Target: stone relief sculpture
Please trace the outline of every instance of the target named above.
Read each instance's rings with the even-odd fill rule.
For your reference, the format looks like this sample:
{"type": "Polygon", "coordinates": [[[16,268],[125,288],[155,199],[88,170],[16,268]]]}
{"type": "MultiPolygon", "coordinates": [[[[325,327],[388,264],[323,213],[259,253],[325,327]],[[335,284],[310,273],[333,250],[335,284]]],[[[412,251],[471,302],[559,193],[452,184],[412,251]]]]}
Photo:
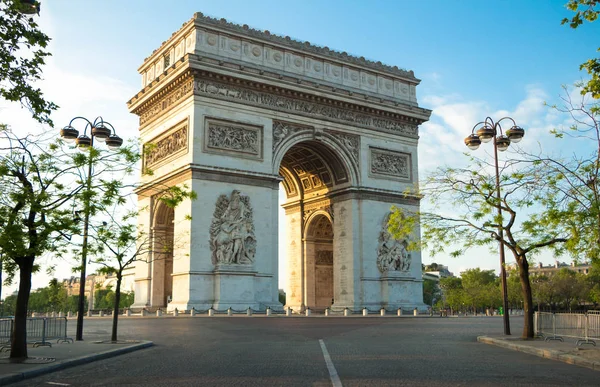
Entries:
{"type": "Polygon", "coordinates": [[[379,241],[377,251],[377,263],[379,270],[383,273],[390,271],[407,271],[410,269],[412,258],[407,250],[408,242],[405,240],[395,240],[388,230],[388,224],[390,216],[389,212],[384,218],[382,225],[382,229],[379,236],[379,241]]]}
{"type": "Polygon", "coordinates": [[[279,121],[273,121],[273,144],[272,148],[274,152],[277,147],[278,147],[280,143],[290,135],[295,133],[301,130],[307,128],[304,128],[287,123],[279,121]]]}
{"type": "Polygon", "coordinates": [[[390,176],[396,178],[407,179],[411,179],[410,160],[410,155],[403,153],[371,149],[371,173],[390,176]]]}
{"type": "Polygon", "coordinates": [[[187,131],[188,129],[187,124],[155,142],[151,142],[152,146],[148,143],[144,144],[144,165],[148,168],[152,167],[171,157],[173,157],[181,151],[186,151],[188,146],[188,135],[187,131]]]}
{"type": "Polygon", "coordinates": [[[239,190],[233,190],[229,199],[226,195],[221,195],[217,201],[210,230],[210,245],[212,252],[212,260],[213,264],[240,264],[242,265],[253,264],[256,250],[256,241],[254,233],[253,213],[248,196],[242,196],[239,190]]]}
{"type": "Polygon", "coordinates": [[[360,137],[356,135],[348,134],[332,131],[326,131],[333,135],[351,155],[353,157],[354,161],[358,163],[359,161],[360,141],[360,137]]]}
{"type": "Polygon", "coordinates": [[[220,122],[208,121],[206,122],[208,134],[205,139],[207,148],[243,153],[253,155],[261,156],[261,136],[260,129],[220,122]]]}

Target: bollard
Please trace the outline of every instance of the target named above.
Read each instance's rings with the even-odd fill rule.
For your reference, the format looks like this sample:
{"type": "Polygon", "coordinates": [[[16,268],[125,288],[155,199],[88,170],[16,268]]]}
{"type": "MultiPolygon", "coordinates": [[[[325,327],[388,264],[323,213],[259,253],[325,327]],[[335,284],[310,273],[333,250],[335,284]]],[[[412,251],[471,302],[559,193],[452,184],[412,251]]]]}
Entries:
{"type": "Polygon", "coordinates": [[[175,308],[173,312],[174,316],[174,317],[178,317],[179,316],[179,312],[177,308],[175,308]]]}
{"type": "Polygon", "coordinates": [[[214,315],[214,309],[213,311],[212,306],[208,311],[208,315],[209,317],[213,317],[214,315]]]}
{"type": "Polygon", "coordinates": [[[147,311],[144,307],[141,311],[141,316],[143,317],[147,316],[147,311]]]}
{"type": "Polygon", "coordinates": [[[418,312],[417,308],[414,308],[413,314],[414,316],[418,316],[418,312]]]}
{"type": "Polygon", "coordinates": [[[346,317],[350,315],[350,312],[348,308],[346,307],[344,310],[344,316],[346,317]]]}
{"type": "Polygon", "coordinates": [[[72,311],[68,311],[67,313],[67,317],[70,318],[74,317],[73,316],[73,315],[72,311]]]}
{"type": "Polygon", "coordinates": [[[267,307],[266,312],[266,316],[271,316],[271,311],[270,307],[267,307]]]}
{"type": "Polygon", "coordinates": [[[99,317],[103,317],[104,316],[104,312],[102,309],[99,313],[99,317]]]}
{"type": "Polygon", "coordinates": [[[89,310],[87,312],[87,317],[92,317],[92,312],[93,311],[89,310]]]}
{"type": "Polygon", "coordinates": [[[402,316],[402,308],[398,308],[397,314],[398,316],[402,316]]]}
{"type": "Polygon", "coordinates": [[[59,318],[63,318],[64,316],[64,314],[61,310],[58,315],[59,318]]]}
{"type": "Polygon", "coordinates": [[[247,312],[247,316],[252,316],[252,309],[249,307],[248,306],[247,312]]]}
{"type": "Polygon", "coordinates": [[[306,312],[305,310],[305,315],[308,316],[312,315],[311,314],[311,312],[310,308],[307,307],[306,312]]]}
{"type": "Polygon", "coordinates": [[[385,308],[381,308],[380,313],[381,316],[385,316],[386,313],[385,308]]]}
{"type": "Polygon", "coordinates": [[[35,318],[36,316],[36,312],[32,312],[31,315],[32,318],[35,318]]]}
{"type": "Polygon", "coordinates": [[[292,310],[289,306],[286,310],[286,316],[288,316],[288,317],[292,315],[292,310]]]}
{"type": "Polygon", "coordinates": [[[193,317],[196,315],[196,311],[194,307],[191,309],[190,315],[193,317]]]}
{"type": "Polygon", "coordinates": [[[368,316],[368,310],[365,308],[363,308],[362,315],[364,316],[368,316]]]}
{"type": "Polygon", "coordinates": [[[325,316],[328,317],[330,313],[330,309],[328,308],[326,308],[325,311],[325,316]]]}
{"type": "Polygon", "coordinates": [[[232,316],[232,310],[230,306],[227,311],[227,316],[232,316]]]}
{"type": "Polygon", "coordinates": [[[128,307],[128,309],[126,309],[125,313],[127,317],[130,317],[131,315],[131,311],[128,307]]]}
{"type": "Polygon", "coordinates": [[[56,318],[56,313],[54,310],[51,314],[52,319],[53,318],[56,318]]]}
{"type": "Polygon", "coordinates": [[[161,317],[162,315],[162,311],[163,310],[159,309],[157,310],[156,311],[156,317],[161,317]]]}

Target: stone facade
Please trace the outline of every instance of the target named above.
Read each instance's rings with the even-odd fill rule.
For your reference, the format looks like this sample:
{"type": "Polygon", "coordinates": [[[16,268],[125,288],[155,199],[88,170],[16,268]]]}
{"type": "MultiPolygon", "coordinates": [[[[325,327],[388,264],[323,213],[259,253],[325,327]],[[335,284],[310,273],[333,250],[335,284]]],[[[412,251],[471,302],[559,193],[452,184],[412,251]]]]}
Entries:
{"type": "Polygon", "coordinates": [[[153,238],[156,248],[136,265],[136,306],[167,307],[171,309],[282,308],[278,301],[278,243],[285,245],[288,274],[287,306],[297,309],[310,308],[414,307],[425,308],[422,302],[421,258],[419,252],[406,253],[404,241],[393,241],[384,226],[392,204],[417,211],[420,198],[403,194],[418,178],[417,162],[418,126],[429,118],[431,111],[418,107],[415,89],[419,82],[411,72],[319,47],[197,14],[158,49],[141,65],[142,90],[128,102],[129,110],[140,117],[140,133],[144,148],[144,165],[149,173],[143,176],[138,194],[140,209],[139,226],[153,238]],[[198,200],[185,202],[173,210],[160,205],[158,186],[185,185],[197,192],[198,200]],[[281,186],[285,190],[286,240],[278,241],[278,192],[281,186]]]}

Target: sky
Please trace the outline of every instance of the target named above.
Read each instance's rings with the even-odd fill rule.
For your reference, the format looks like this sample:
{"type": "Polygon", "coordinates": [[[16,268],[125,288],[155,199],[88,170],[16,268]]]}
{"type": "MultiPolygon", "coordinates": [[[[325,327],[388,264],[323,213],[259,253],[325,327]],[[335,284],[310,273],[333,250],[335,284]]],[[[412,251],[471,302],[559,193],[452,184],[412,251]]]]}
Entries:
{"type": "MultiPolygon", "coordinates": [[[[587,145],[575,142],[557,143],[548,133],[551,128],[569,124],[567,120],[544,105],[558,102],[562,91],[561,87],[585,78],[586,74],[579,71],[579,65],[595,55],[600,43],[600,22],[585,25],[576,30],[561,25],[560,20],[573,14],[564,7],[567,0],[420,0],[369,0],[305,0],[298,2],[235,0],[204,0],[167,2],[154,0],[99,0],[95,1],[41,0],[41,12],[37,19],[41,27],[52,39],[49,49],[53,54],[44,68],[44,80],[39,84],[47,97],[61,107],[53,116],[56,128],[40,127],[20,105],[0,101],[0,122],[7,123],[20,134],[41,130],[58,130],[77,115],[92,119],[100,115],[115,126],[120,137],[134,138],[138,131],[138,118],[127,111],[126,102],[141,89],[141,77],[136,71],[146,58],[197,12],[318,45],[414,71],[416,77],[422,80],[417,89],[418,105],[433,110],[431,120],[420,127],[419,154],[419,173],[422,178],[435,167],[466,162],[464,141],[474,124],[488,116],[497,119],[508,114],[527,131],[520,147],[536,149],[540,146],[555,152],[579,152],[587,145]]],[[[427,251],[423,251],[423,263],[437,262],[448,266],[456,274],[472,266],[499,271],[498,255],[485,249],[471,251],[458,259],[445,256],[431,257],[427,251]]],[[[61,262],[54,276],[62,279],[70,276],[69,261],[61,262]]],[[[34,276],[33,288],[46,286],[50,277],[42,273],[34,276]]],[[[555,262],[551,254],[543,254],[534,259],[547,264],[555,262]]],[[[280,287],[286,288],[284,266],[280,264],[280,287]]],[[[515,261],[507,255],[507,262],[515,261]]]]}

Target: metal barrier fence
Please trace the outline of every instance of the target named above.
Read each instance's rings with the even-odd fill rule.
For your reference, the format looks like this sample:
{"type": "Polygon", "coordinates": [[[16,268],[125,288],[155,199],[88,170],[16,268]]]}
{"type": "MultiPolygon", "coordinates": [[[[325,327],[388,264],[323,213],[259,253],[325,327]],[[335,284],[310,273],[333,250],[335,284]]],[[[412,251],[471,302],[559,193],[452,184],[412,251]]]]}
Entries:
{"type": "Polygon", "coordinates": [[[600,314],[567,313],[558,313],[536,312],[534,317],[535,333],[542,336],[547,340],[557,340],[564,341],[563,337],[575,338],[577,347],[583,344],[590,344],[596,346],[595,340],[600,340],[600,314]]]}
{"type": "Polygon", "coordinates": [[[11,341],[13,325],[13,320],[9,318],[0,319],[0,352],[11,345],[11,341]]]}
{"type": "MultiPolygon", "coordinates": [[[[67,336],[67,317],[56,317],[54,318],[28,318],[26,325],[27,344],[31,344],[35,347],[42,346],[49,346],[53,345],[47,340],[56,340],[57,343],[64,342],[73,342],[73,339],[67,336]]],[[[0,352],[10,347],[14,323],[14,319],[0,319],[0,352]]]]}

